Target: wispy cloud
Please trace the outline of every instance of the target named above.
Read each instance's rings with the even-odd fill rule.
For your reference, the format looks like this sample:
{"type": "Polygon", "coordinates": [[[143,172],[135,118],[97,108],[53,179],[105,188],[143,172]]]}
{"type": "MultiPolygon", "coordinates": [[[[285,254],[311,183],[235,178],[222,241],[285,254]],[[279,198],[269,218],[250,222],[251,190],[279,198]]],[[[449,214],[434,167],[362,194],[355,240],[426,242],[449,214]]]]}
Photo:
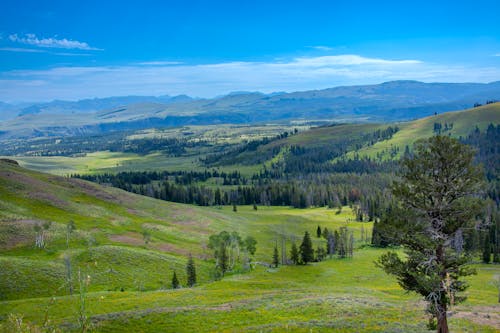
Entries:
{"type": "Polygon", "coordinates": [[[498,54],[494,54],[493,56],[498,57],[500,57],[500,53],[496,53],[498,54]]]}
{"type": "Polygon", "coordinates": [[[90,50],[88,51],[97,50],[103,50],[98,48],[92,47],[88,43],[74,40],[70,40],[65,38],[61,39],[58,39],[54,37],[48,38],[39,38],[34,34],[27,34],[21,37],[16,34],[9,35],[9,40],[13,42],[28,45],[45,48],[75,49],[82,50],[90,50]]]}
{"type": "Polygon", "coordinates": [[[26,48],[7,47],[2,47],[1,46],[0,51],[14,52],[31,53],[46,53],[46,51],[45,50],[26,48]]]}
{"type": "Polygon", "coordinates": [[[347,55],[321,56],[322,57],[303,57],[295,58],[292,64],[300,66],[321,67],[335,66],[342,65],[346,66],[374,64],[379,65],[390,65],[413,64],[418,64],[422,62],[418,60],[390,60],[384,59],[363,57],[358,55],[353,55],[349,54],[347,55]]]}
{"type": "Polygon", "coordinates": [[[332,51],[333,49],[334,48],[327,46],[320,45],[316,46],[310,46],[310,48],[320,51],[332,51]]]}
{"type": "Polygon", "coordinates": [[[234,91],[261,91],[267,93],[275,91],[295,91],[326,88],[341,85],[368,84],[394,80],[418,80],[428,82],[489,82],[497,80],[500,76],[500,68],[468,65],[431,64],[419,60],[401,59],[386,59],[348,54],[331,56],[319,57],[298,57],[293,59],[267,62],[227,62],[207,64],[193,64],[152,61],[124,66],[58,67],[47,70],[19,70],[0,73],[0,99],[9,102],[60,99],[75,99],[138,94],[142,95],[183,94],[202,97],[210,97],[234,91]]]}
{"type": "Polygon", "coordinates": [[[182,64],[182,62],[172,61],[146,61],[148,62],[143,62],[137,63],[138,65],[147,66],[165,66],[174,65],[178,65],[182,64]]]}

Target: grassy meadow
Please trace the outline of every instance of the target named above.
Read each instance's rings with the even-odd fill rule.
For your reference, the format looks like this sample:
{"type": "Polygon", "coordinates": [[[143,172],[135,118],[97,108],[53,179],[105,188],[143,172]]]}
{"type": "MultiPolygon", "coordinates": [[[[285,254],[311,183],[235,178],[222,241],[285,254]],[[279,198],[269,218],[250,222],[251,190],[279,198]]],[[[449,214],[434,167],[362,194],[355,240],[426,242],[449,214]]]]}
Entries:
{"type": "MultiPolygon", "coordinates": [[[[86,306],[85,313],[96,332],[140,332],[326,332],[426,332],[424,303],[418,296],[404,292],[393,277],[388,276],[373,263],[385,250],[372,248],[361,240],[361,233],[371,230],[371,223],[354,221],[353,213],[347,205],[342,210],[322,208],[296,209],[285,207],[238,206],[235,213],[231,207],[199,207],[165,202],[86,182],[32,171],[0,161],[0,326],[4,332],[12,331],[12,315],[23,319],[24,325],[52,327],[62,331],[78,331],[78,318],[83,300],[86,306]],[[311,233],[315,247],[327,243],[315,235],[318,225],[331,231],[345,225],[353,232],[357,243],[353,258],[334,258],[304,266],[269,267],[275,242],[285,239],[288,252],[292,241],[299,243],[305,230],[311,233]],[[233,271],[217,282],[213,275],[214,263],[207,245],[209,235],[223,230],[236,231],[244,237],[249,235],[258,239],[257,251],[253,259],[254,267],[250,272],[233,271]],[[185,265],[189,252],[194,256],[198,275],[198,284],[193,288],[171,289],[170,282],[174,269],[185,287],[185,265]],[[46,246],[42,250],[34,247],[34,225],[52,221],[45,234],[46,246]],[[65,258],[70,258],[75,295],[69,295],[65,258]],[[88,283],[88,289],[83,298],[79,295],[78,272],[88,283]],[[77,227],[70,235],[68,247],[66,227],[71,219],[77,227]],[[146,244],[144,230],[151,236],[146,244]]],[[[500,328],[500,316],[494,277],[500,274],[500,266],[475,264],[478,274],[469,278],[471,285],[467,302],[452,308],[450,323],[453,332],[497,332],[500,328]]]]}

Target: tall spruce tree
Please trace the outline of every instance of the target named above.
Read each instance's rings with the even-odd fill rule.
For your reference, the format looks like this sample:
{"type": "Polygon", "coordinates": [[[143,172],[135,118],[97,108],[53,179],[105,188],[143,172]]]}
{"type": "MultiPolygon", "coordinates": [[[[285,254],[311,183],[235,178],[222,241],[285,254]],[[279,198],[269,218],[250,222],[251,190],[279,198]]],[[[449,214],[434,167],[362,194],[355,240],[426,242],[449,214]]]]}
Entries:
{"type": "Polygon", "coordinates": [[[406,290],[416,292],[422,295],[428,304],[427,310],[431,316],[429,324],[436,325],[438,333],[448,333],[447,310],[452,301],[457,304],[466,298],[456,294],[465,290],[467,285],[461,278],[474,272],[465,266],[470,260],[466,253],[453,247],[453,240],[458,232],[470,227],[482,210],[483,203],[480,197],[483,184],[483,177],[480,168],[473,164],[474,153],[470,147],[460,144],[457,140],[444,136],[436,136],[429,139],[420,141],[415,146],[414,155],[402,159],[402,169],[401,180],[394,183],[392,190],[394,195],[400,202],[401,206],[407,210],[408,221],[399,232],[400,237],[399,242],[403,245],[406,256],[402,258],[395,252],[385,253],[378,261],[379,265],[388,273],[396,276],[400,285],[406,290]]]}
{"type": "Polygon", "coordinates": [[[196,283],[197,278],[196,277],[196,270],[193,258],[191,254],[190,253],[186,267],[187,281],[187,286],[190,287],[194,286],[196,283]]]}
{"type": "Polygon", "coordinates": [[[279,256],[277,243],[276,241],[273,252],[272,263],[275,268],[278,267],[279,263],[279,256]]]}
{"type": "Polygon", "coordinates": [[[314,251],[309,233],[309,232],[306,231],[302,242],[300,246],[300,248],[301,260],[303,264],[307,264],[308,262],[312,262],[314,259],[314,251]]]}

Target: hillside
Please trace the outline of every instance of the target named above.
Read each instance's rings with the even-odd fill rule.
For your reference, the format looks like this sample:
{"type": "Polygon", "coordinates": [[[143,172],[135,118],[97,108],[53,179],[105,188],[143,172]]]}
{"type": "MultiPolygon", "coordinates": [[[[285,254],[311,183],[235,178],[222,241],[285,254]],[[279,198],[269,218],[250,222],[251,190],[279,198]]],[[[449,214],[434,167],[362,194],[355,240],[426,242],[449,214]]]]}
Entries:
{"type": "MultiPolygon", "coordinates": [[[[205,208],[163,202],[82,181],[49,175],[23,169],[11,161],[1,160],[0,165],[0,331],[10,332],[13,328],[12,315],[22,319],[22,325],[59,329],[65,332],[78,331],[78,319],[83,315],[88,316],[95,332],[121,332],[125,321],[129,331],[155,332],[159,331],[192,332],[235,331],[304,332],[312,330],[331,332],[350,332],[425,331],[425,316],[419,298],[400,289],[394,280],[374,266],[374,261],[385,251],[363,247],[360,230],[368,231],[372,223],[352,222],[353,215],[347,206],[340,213],[324,208],[300,210],[281,207],[261,207],[256,211],[249,207],[239,207],[236,213],[229,208],[205,208]],[[314,234],[317,224],[332,230],[344,225],[353,231],[357,241],[354,258],[332,259],[306,266],[282,266],[273,269],[259,263],[253,270],[243,274],[233,273],[216,282],[210,274],[213,263],[205,249],[208,234],[222,230],[237,231],[242,235],[254,235],[258,242],[255,262],[268,263],[276,239],[286,239],[288,249],[291,241],[299,241],[305,229],[314,234]],[[200,284],[194,288],[170,289],[170,278],[174,269],[183,285],[185,280],[184,267],[188,251],[195,255],[200,284]],[[53,221],[45,234],[46,246],[42,249],[35,249],[33,225],[53,221]],[[76,296],[68,296],[66,257],[70,259],[76,296]],[[89,292],[80,296],[77,282],[79,270],[87,277],[89,292]],[[66,243],[66,226],[69,220],[75,221],[76,229],[70,236],[69,248],[66,243]],[[145,228],[151,232],[151,241],[145,245],[141,233],[145,228]]],[[[491,283],[494,275],[500,273],[496,266],[475,264],[479,274],[470,278],[469,301],[454,309],[449,323],[456,332],[495,332],[500,326],[500,318],[495,310],[497,291],[491,283]]],[[[325,241],[314,238],[316,245],[325,241]]]]}
{"type": "Polygon", "coordinates": [[[477,128],[481,131],[485,131],[489,124],[500,125],[500,102],[465,110],[443,113],[407,122],[363,124],[345,124],[319,127],[260,146],[254,151],[246,151],[236,154],[230,154],[222,159],[220,163],[227,165],[234,163],[264,161],[263,157],[271,158],[273,155],[276,163],[276,158],[285,160],[289,155],[288,147],[297,146],[309,149],[327,151],[341,147],[332,154],[332,160],[340,158],[368,157],[379,160],[390,160],[399,158],[407,146],[411,149],[415,141],[432,136],[438,133],[434,128],[435,124],[441,127],[439,133],[458,138],[465,138],[477,128]],[[390,127],[398,131],[384,138],[376,133],[386,130],[390,127]],[[277,149],[282,153],[276,154],[277,149]]]}
{"type": "Polygon", "coordinates": [[[168,97],[145,97],[135,96],[88,100],[73,102],[57,101],[24,107],[17,113],[19,117],[4,121],[0,124],[1,138],[24,137],[39,137],[66,134],[93,134],[121,130],[132,130],[156,127],[221,124],[242,124],[272,122],[289,122],[295,120],[323,120],[339,122],[383,122],[409,120],[447,111],[462,109],[477,103],[500,99],[500,82],[493,82],[488,84],[468,83],[425,83],[414,81],[393,81],[375,85],[349,86],[299,92],[270,94],[254,93],[236,93],[210,99],[193,99],[186,96],[168,97]]]}
{"type": "MultiPolygon", "coordinates": [[[[276,209],[264,207],[258,211],[245,207],[235,214],[229,207],[222,209],[200,207],[170,203],[132,194],[112,187],[104,187],[80,180],[55,176],[31,171],[5,161],[0,161],[0,259],[2,263],[0,294],[2,299],[65,294],[63,257],[68,253],[77,267],[85,267],[100,276],[92,286],[93,290],[137,289],[135,283],[140,280],[146,290],[160,288],[166,284],[174,268],[183,279],[185,260],[190,252],[198,259],[201,282],[208,282],[212,263],[202,260],[210,257],[210,251],[206,247],[209,235],[223,230],[239,232],[243,237],[250,235],[257,238],[259,242],[256,259],[269,262],[274,238],[280,235],[290,238],[299,237],[307,228],[312,232],[318,223],[332,228],[344,222],[351,214],[348,208],[340,216],[324,209],[312,210],[307,212],[284,208],[276,209]],[[46,233],[46,245],[42,250],[35,247],[35,225],[42,225],[47,222],[52,222],[46,233]],[[66,227],[69,221],[73,221],[76,227],[75,233],[71,235],[68,247],[66,243],[66,227]],[[147,231],[151,240],[146,245],[143,234],[147,231]],[[45,276],[39,281],[31,279],[38,274],[45,276]],[[120,273],[116,276],[107,274],[110,269],[120,273]],[[135,268],[133,272],[126,271],[131,267],[135,268]],[[31,269],[34,275],[26,274],[31,269]],[[92,267],[95,260],[99,265],[92,267]],[[49,266],[51,273],[46,275],[49,266]],[[14,282],[12,276],[17,276],[14,282]]],[[[359,233],[360,223],[349,223],[359,233]]]]}

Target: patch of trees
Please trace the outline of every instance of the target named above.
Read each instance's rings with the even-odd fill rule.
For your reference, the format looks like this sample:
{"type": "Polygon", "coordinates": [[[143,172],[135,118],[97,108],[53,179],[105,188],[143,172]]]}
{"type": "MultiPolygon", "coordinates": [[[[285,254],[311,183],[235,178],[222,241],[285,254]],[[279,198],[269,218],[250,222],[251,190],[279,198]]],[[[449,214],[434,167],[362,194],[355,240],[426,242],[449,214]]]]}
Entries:
{"type": "Polygon", "coordinates": [[[5,155],[48,156],[78,156],[98,151],[124,152],[144,155],[154,152],[161,152],[167,155],[176,157],[185,154],[187,149],[206,146],[208,143],[202,140],[196,141],[185,138],[149,138],[129,139],[128,136],[133,132],[122,132],[103,135],[96,135],[92,136],[84,135],[43,138],[39,138],[26,142],[22,140],[13,140],[0,148],[0,154],[5,155]]]}
{"type": "Polygon", "coordinates": [[[251,235],[243,239],[236,231],[231,232],[223,231],[218,234],[214,234],[209,237],[208,248],[212,250],[213,256],[215,260],[215,269],[214,274],[216,278],[225,276],[224,275],[228,272],[239,270],[245,271],[251,269],[251,257],[255,254],[257,242],[251,235]]]}
{"type": "Polygon", "coordinates": [[[260,176],[254,177],[250,180],[243,178],[238,172],[228,173],[219,173],[215,171],[200,172],[125,172],[117,174],[75,175],[80,178],[106,184],[110,184],[128,191],[168,201],[206,206],[217,205],[262,205],[291,206],[297,208],[306,208],[312,206],[334,208],[351,204],[359,206],[358,218],[361,222],[365,218],[370,221],[377,216],[384,196],[384,189],[390,184],[392,176],[388,174],[370,175],[362,175],[345,173],[341,174],[312,174],[299,180],[286,178],[282,180],[270,180],[260,176]],[[202,182],[218,175],[222,186],[205,186],[202,182]],[[244,184],[252,182],[248,185],[224,186],[224,184],[244,184]]]}
{"type": "Polygon", "coordinates": [[[443,127],[443,124],[439,122],[440,123],[435,122],[433,126],[433,132],[438,135],[445,133],[452,130],[453,128],[453,123],[446,123],[446,121],[443,127]]]}

